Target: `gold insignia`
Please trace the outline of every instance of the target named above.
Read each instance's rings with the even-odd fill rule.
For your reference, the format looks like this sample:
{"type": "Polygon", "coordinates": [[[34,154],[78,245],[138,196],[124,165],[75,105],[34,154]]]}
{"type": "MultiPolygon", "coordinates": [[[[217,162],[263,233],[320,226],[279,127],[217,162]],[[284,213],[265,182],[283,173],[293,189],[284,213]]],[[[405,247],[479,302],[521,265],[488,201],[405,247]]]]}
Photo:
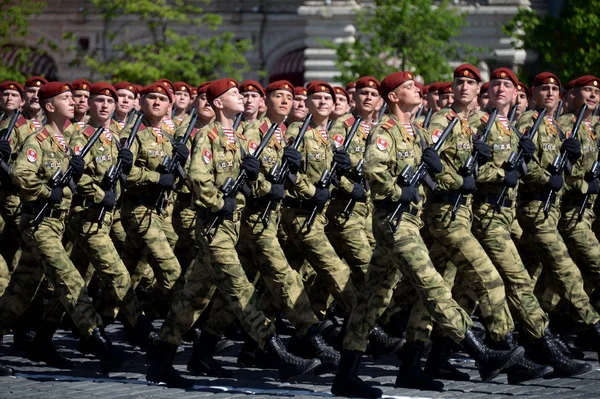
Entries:
{"type": "Polygon", "coordinates": [[[36,86],[40,86],[41,84],[41,82],[40,81],[36,81],[35,84],[36,86]]]}
{"type": "Polygon", "coordinates": [[[131,90],[129,91],[133,90],[133,87],[132,86],[128,86],[128,90],[131,90]]]}
{"type": "Polygon", "coordinates": [[[517,85],[517,88],[519,91],[523,89],[522,88],[521,85],[517,85]]]}
{"type": "Polygon", "coordinates": [[[85,84],[83,84],[82,87],[82,89],[87,89],[87,85],[85,84]]]}
{"type": "Polygon", "coordinates": [[[285,84],[284,87],[285,89],[289,89],[289,85],[287,84],[285,84]]]}
{"type": "Polygon", "coordinates": [[[10,84],[9,87],[9,89],[13,89],[15,86],[12,84],[10,84]]]}
{"type": "Polygon", "coordinates": [[[161,83],[166,87],[168,87],[168,83],[164,81],[161,83]]]}
{"type": "Polygon", "coordinates": [[[326,87],[324,86],[320,86],[320,90],[322,91],[326,91],[326,87]]]}
{"type": "Polygon", "coordinates": [[[598,82],[597,81],[593,81],[593,85],[596,86],[598,86],[598,82]]]}
{"type": "Polygon", "coordinates": [[[254,89],[255,88],[251,85],[249,85],[248,87],[248,91],[249,89],[250,91],[254,89]]]}
{"type": "Polygon", "coordinates": [[[373,81],[369,81],[368,85],[371,87],[374,86],[374,82],[373,81]]]}
{"type": "Polygon", "coordinates": [[[230,86],[235,87],[236,86],[236,82],[232,80],[230,82],[230,86]]]}
{"type": "Polygon", "coordinates": [[[413,79],[413,75],[410,73],[407,74],[408,79],[413,79]]]}
{"type": "Polygon", "coordinates": [[[341,93],[340,89],[336,89],[336,93],[339,93],[337,94],[341,93]]]}
{"type": "Polygon", "coordinates": [[[465,70],[464,69],[463,75],[465,76],[469,76],[469,71],[465,70]]]}
{"type": "Polygon", "coordinates": [[[505,72],[501,72],[500,75],[501,78],[505,78],[506,77],[506,73],[505,72]]]}
{"type": "Polygon", "coordinates": [[[105,91],[105,95],[108,95],[106,96],[110,95],[110,91],[108,89],[106,90],[105,91]]]}
{"type": "Polygon", "coordinates": [[[162,92],[162,88],[161,87],[157,87],[157,89],[155,89],[159,92],[162,92]]]}
{"type": "Polygon", "coordinates": [[[64,85],[64,90],[68,90],[66,91],[70,90],[69,86],[68,85],[64,85]]]}
{"type": "Polygon", "coordinates": [[[554,83],[555,82],[554,78],[550,77],[549,80],[550,83],[554,83]]]}
{"type": "Polygon", "coordinates": [[[305,90],[303,90],[302,93],[303,95],[307,95],[307,91],[305,90]]]}
{"type": "Polygon", "coordinates": [[[180,92],[181,91],[186,91],[185,86],[181,86],[180,92]]]}

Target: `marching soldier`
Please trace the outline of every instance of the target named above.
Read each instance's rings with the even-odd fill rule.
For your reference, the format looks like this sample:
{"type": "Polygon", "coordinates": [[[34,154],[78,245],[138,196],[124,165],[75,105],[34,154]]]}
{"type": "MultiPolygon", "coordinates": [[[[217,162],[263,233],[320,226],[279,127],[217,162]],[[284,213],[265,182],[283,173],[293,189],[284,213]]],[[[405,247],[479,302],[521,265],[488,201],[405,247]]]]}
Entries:
{"type": "Polygon", "coordinates": [[[286,124],[289,126],[291,123],[303,121],[306,117],[308,113],[306,106],[307,92],[306,88],[302,87],[294,87],[294,99],[292,105],[292,109],[287,119],[286,120],[286,124]]]}
{"type": "Polygon", "coordinates": [[[438,85],[438,107],[440,110],[445,108],[449,108],[453,104],[454,100],[454,94],[452,86],[452,82],[443,82],[438,85]]]}
{"type": "Polygon", "coordinates": [[[173,107],[174,108],[172,117],[173,121],[177,127],[182,126],[183,121],[186,119],[189,106],[192,102],[191,97],[191,87],[187,83],[183,82],[174,82],[175,90],[173,107]]]}
{"type": "Polygon", "coordinates": [[[85,126],[87,121],[89,117],[87,113],[89,109],[89,101],[91,84],[88,80],[84,79],[78,79],[72,82],[73,90],[73,98],[75,102],[75,116],[71,120],[71,122],[78,125],[78,131],[85,126]]]}
{"type": "Polygon", "coordinates": [[[336,94],[335,99],[335,105],[333,110],[330,116],[330,120],[336,121],[337,120],[350,112],[351,107],[350,104],[350,98],[348,94],[343,87],[334,86],[334,90],[336,94]]]}
{"type": "Polygon", "coordinates": [[[239,90],[244,99],[243,123],[242,126],[245,127],[248,123],[256,121],[259,117],[261,104],[262,106],[265,102],[265,90],[259,82],[252,80],[246,80],[240,85],[239,90]]]}
{"type": "Polygon", "coordinates": [[[121,82],[115,83],[114,87],[117,91],[118,99],[113,118],[117,125],[117,132],[119,132],[133,120],[134,108],[136,99],[139,95],[136,86],[128,82],[123,81],[121,82]]]}
{"type": "Polygon", "coordinates": [[[517,86],[518,91],[517,96],[516,104],[517,108],[515,115],[515,121],[517,121],[523,113],[527,111],[529,104],[529,89],[523,82],[519,82],[517,86]]]}
{"type": "Polygon", "coordinates": [[[44,111],[40,105],[38,94],[40,87],[48,82],[44,77],[38,76],[33,76],[28,78],[24,85],[25,93],[23,109],[23,116],[27,119],[30,126],[30,132],[40,129],[45,121],[44,111]]]}

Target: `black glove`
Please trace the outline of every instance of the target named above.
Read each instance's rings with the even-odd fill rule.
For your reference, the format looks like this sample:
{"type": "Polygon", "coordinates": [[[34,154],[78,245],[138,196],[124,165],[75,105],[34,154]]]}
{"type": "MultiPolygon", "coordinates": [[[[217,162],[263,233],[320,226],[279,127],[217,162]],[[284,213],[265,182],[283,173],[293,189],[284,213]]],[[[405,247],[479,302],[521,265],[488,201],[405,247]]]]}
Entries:
{"type": "Polygon", "coordinates": [[[399,201],[400,202],[404,204],[409,204],[413,202],[417,203],[421,201],[421,198],[418,192],[418,188],[413,187],[413,186],[408,185],[406,186],[402,186],[402,192],[399,201]]]}
{"type": "Polygon", "coordinates": [[[173,189],[173,188],[175,181],[174,175],[169,173],[161,173],[160,176],[158,183],[159,186],[168,189],[173,189]]]}
{"type": "Polygon", "coordinates": [[[121,160],[122,164],[122,170],[126,175],[129,174],[132,168],[133,164],[133,155],[131,151],[129,149],[125,148],[121,148],[118,152],[118,158],[121,160]]]}
{"type": "Polygon", "coordinates": [[[329,189],[325,188],[317,188],[314,195],[311,200],[315,205],[320,206],[324,206],[327,202],[330,196],[330,194],[329,189]]]}
{"type": "Polygon", "coordinates": [[[598,194],[600,190],[598,179],[594,179],[592,180],[587,182],[588,184],[588,189],[586,194],[598,194]]]}
{"type": "Polygon", "coordinates": [[[285,196],[285,192],[284,185],[282,184],[271,184],[271,188],[269,192],[265,197],[265,199],[272,201],[279,201],[283,200],[285,196]]]}
{"type": "Polygon", "coordinates": [[[513,170],[509,171],[505,171],[504,183],[507,187],[512,188],[516,187],[518,183],[519,179],[519,172],[516,170],[513,170]]]}
{"type": "Polygon", "coordinates": [[[77,183],[83,175],[83,171],[85,166],[85,162],[83,158],[79,155],[73,155],[73,156],[70,161],[69,164],[73,169],[73,178],[77,183]]]}
{"type": "Polygon", "coordinates": [[[52,204],[59,204],[62,202],[63,194],[63,188],[59,187],[55,187],[57,188],[52,189],[49,199],[52,204]]]}
{"type": "Polygon", "coordinates": [[[532,140],[528,137],[522,137],[520,140],[519,145],[521,149],[522,149],[527,160],[531,160],[532,159],[535,152],[535,145],[532,140]]]}
{"type": "Polygon", "coordinates": [[[564,151],[568,153],[568,157],[573,161],[575,161],[580,158],[582,154],[581,151],[581,147],[580,143],[577,139],[573,138],[568,138],[563,142],[561,147],[561,151],[564,151]]]}
{"type": "Polygon", "coordinates": [[[248,179],[252,181],[257,179],[260,171],[260,161],[256,157],[252,156],[246,156],[242,161],[240,168],[241,170],[245,170],[247,175],[248,179]]]}
{"type": "Polygon", "coordinates": [[[0,140],[0,156],[3,160],[8,161],[10,157],[12,152],[10,144],[8,140],[0,140]]]}
{"type": "Polygon", "coordinates": [[[177,142],[173,144],[173,154],[178,156],[180,161],[180,165],[185,165],[189,156],[189,151],[185,144],[180,142],[177,142]]]}
{"type": "Polygon", "coordinates": [[[350,158],[347,152],[343,150],[339,150],[335,152],[333,157],[333,161],[337,163],[339,173],[341,176],[349,172],[352,166],[350,158]]]}
{"type": "Polygon", "coordinates": [[[470,194],[476,191],[476,184],[475,179],[471,176],[465,176],[467,177],[463,177],[463,183],[459,189],[460,193],[463,194],[470,194]]]}
{"type": "Polygon", "coordinates": [[[490,160],[491,156],[491,149],[489,145],[484,142],[480,140],[474,140],[473,145],[474,149],[478,152],[478,158],[477,160],[480,165],[482,165],[486,163],[490,160]]]}
{"type": "Polygon", "coordinates": [[[443,168],[440,158],[436,151],[431,148],[426,148],[423,152],[422,161],[427,165],[431,175],[437,174],[442,172],[443,168]]]}
{"type": "Polygon", "coordinates": [[[301,167],[302,155],[300,152],[292,147],[285,147],[284,152],[282,160],[288,162],[289,168],[291,174],[296,174],[301,167]]]}
{"type": "Polygon", "coordinates": [[[547,184],[554,192],[558,192],[563,186],[563,176],[559,174],[555,174],[557,175],[551,175],[549,180],[547,184]]]}
{"type": "Polygon", "coordinates": [[[353,188],[350,194],[350,197],[355,200],[360,200],[365,198],[365,188],[362,183],[358,183],[354,184],[353,188]]]}
{"type": "Polygon", "coordinates": [[[105,191],[105,193],[104,197],[100,203],[100,206],[110,211],[111,210],[115,207],[116,203],[116,197],[114,192],[110,191],[105,191]]]}
{"type": "Polygon", "coordinates": [[[218,211],[217,210],[217,215],[221,216],[226,219],[233,216],[234,211],[235,211],[237,206],[235,198],[228,197],[224,197],[224,204],[222,208],[218,211]]]}

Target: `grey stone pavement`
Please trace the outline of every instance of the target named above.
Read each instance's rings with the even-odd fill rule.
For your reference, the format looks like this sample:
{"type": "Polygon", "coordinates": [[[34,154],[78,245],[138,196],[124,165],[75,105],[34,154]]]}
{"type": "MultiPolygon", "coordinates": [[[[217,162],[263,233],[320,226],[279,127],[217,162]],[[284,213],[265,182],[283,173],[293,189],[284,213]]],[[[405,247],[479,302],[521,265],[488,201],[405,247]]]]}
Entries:
{"type": "MultiPolygon", "coordinates": [[[[119,325],[109,327],[109,335],[117,345],[123,345],[130,355],[130,361],[122,370],[107,377],[100,374],[98,361],[75,352],[76,342],[66,333],[59,331],[55,340],[57,346],[77,364],[75,370],[60,370],[41,366],[28,360],[12,348],[12,335],[5,336],[0,358],[3,363],[14,368],[17,374],[13,377],[0,377],[0,398],[111,398],[175,398],[179,399],[200,397],[214,399],[289,397],[307,399],[332,396],[329,389],[333,379],[333,374],[303,376],[293,383],[279,383],[275,370],[239,369],[235,363],[237,354],[241,346],[240,341],[216,358],[236,373],[236,379],[219,379],[196,376],[197,384],[192,390],[169,389],[164,386],[147,384],[144,377],[146,369],[145,355],[119,343],[122,338],[122,329],[119,325]]],[[[572,378],[536,380],[518,385],[507,385],[506,375],[501,375],[492,382],[484,383],[480,381],[474,363],[458,354],[451,359],[471,375],[471,382],[445,382],[444,392],[433,392],[393,388],[396,371],[396,357],[392,355],[374,362],[367,356],[364,361],[359,374],[369,383],[382,389],[385,396],[393,398],[460,398],[464,399],[549,398],[600,398],[600,371],[596,353],[588,352],[586,360],[592,363],[594,369],[586,374],[572,378]]],[[[186,377],[190,377],[185,368],[191,352],[191,345],[184,345],[185,351],[176,356],[176,366],[186,377]]]]}

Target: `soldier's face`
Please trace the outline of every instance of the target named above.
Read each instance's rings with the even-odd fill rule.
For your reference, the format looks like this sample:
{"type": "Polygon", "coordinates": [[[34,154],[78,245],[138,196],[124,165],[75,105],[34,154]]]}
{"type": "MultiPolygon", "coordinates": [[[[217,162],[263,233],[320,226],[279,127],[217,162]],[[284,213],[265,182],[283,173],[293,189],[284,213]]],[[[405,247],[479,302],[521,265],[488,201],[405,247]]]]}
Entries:
{"type": "Polygon", "coordinates": [[[135,97],[134,93],[128,90],[124,89],[119,89],[117,92],[118,98],[118,102],[117,107],[118,111],[124,114],[128,114],[134,108],[135,102],[135,97]]]}
{"type": "Polygon", "coordinates": [[[0,97],[0,108],[5,112],[12,112],[18,109],[22,106],[23,102],[21,95],[19,91],[7,89],[3,91],[0,97]]]}
{"type": "Polygon", "coordinates": [[[260,94],[255,92],[242,92],[244,107],[244,115],[256,115],[259,111],[259,107],[262,100],[263,100],[260,94]]]}
{"type": "Polygon", "coordinates": [[[600,99],[600,89],[595,86],[585,86],[575,90],[575,110],[577,113],[584,103],[587,104],[589,111],[593,111],[598,106],[600,99]]]}
{"type": "Polygon", "coordinates": [[[221,109],[227,110],[232,113],[236,113],[244,112],[244,98],[239,92],[238,88],[234,87],[223,94],[213,101],[215,106],[221,109]]]}
{"type": "Polygon", "coordinates": [[[346,96],[342,94],[336,94],[336,101],[332,114],[338,117],[342,116],[350,111],[350,106],[348,100],[346,96]]]}
{"type": "Polygon", "coordinates": [[[454,94],[452,93],[443,93],[443,94],[439,96],[438,105],[440,109],[450,107],[454,102],[454,94]]]}
{"type": "Polygon", "coordinates": [[[191,98],[188,92],[186,91],[176,91],[174,95],[175,100],[174,103],[175,107],[179,109],[187,109],[189,106],[191,102],[191,98]]]}
{"type": "Polygon", "coordinates": [[[45,109],[48,113],[50,115],[57,117],[61,117],[69,119],[73,118],[75,113],[75,104],[72,92],[68,92],[62,93],[50,99],[45,105],[45,109]]]}
{"type": "Polygon", "coordinates": [[[276,115],[285,117],[289,115],[292,107],[293,98],[292,93],[286,90],[276,90],[269,93],[267,96],[266,104],[268,112],[276,115]]]}
{"type": "Polygon", "coordinates": [[[167,115],[170,104],[169,97],[164,94],[154,92],[148,94],[143,97],[140,102],[142,110],[144,114],[153,118],[154,119],[162,119],[166,115],[167,115]]]}
{"type": "Polygon", "coordinates": [[[214,110],[210,104],[207,100],[206,93],[203,93],[198,95],[196,102],[197,104],[197,111],[201,119],[207,120],[211,120],[215,115],[214,110]]]}
{"type": "Polygon", "coordinates": [[[374,88],[364,87],[355,92],[354,96],[355,109],[361,112],[367,113],[375,111],[381,99],[378,90],[374,88]]]}
{"type": "Polygon", "coordinates": [[[322,93],[315,93],[308,96],[307,105],[308,110],[313,116],[317,115],[323,117],[328,117],[332,113],[334,106],[334,101],[332,95],[329,93],[320,92],[322,93]]]}
{"type": "Polygon", "coordinates": [[[90,107],[89,112],[90,116],[94,121],[105,122],[110,118],[116,107],[116,103],[113,97],[104,95],[95,95],[90,98],[90,107]]]}
{"type": "Polygon", "coordinates": [[[517,115],[521,115],[527,109],[528,103],[528,99],[526,93],[522,92],[518,92],[517,99],[517,115]]]}
{"type": "Polygon", "coordinates": [[[292,106],[292,115],[295,120],[303,120],[306,118],[308,111],[306,104],[307,97],[302,95],[295,95],[292,106]]]}
{"type": "Polygon", "coordinates": [[[473,100],[478,95],[480,91],[480,87],[477,81],[474,79],[466,77],[461,77],[454,79],[452,85],[454,96],[454,101],[455,101],[463,105],[469,105],[473,100]]]}
{"type": "Polygon", "coordinates": [[[26,87],[25,92],[25,108],[33,112],[37,112],[41,109],[38,96],[39,87],[26,87]]]}
{"type": "Polygon", "coordinates": [[[535,87],[534,92],[534,99],[537,106],[544,107],[552,111],[556,108],[558,103],[559,97],[559,89],[558,85],[549,83],[539,86],[535,87]]]}
{"type": "Polygon", "coordinates": [[[350,88],[352,89],[347,90],[347,92],[349,96],[350,100],[349,104],[351,108],[354,108],[355,106],[355,101],[354,97],[356,90],[355,88],[350,88]]]}
{"type": "Polygon", "coordinates": [[[517,95],[517,89],[515,85],[509,80],[503,79],[496,79],[491,81],[490,86],[487,93],[482,93],[481,95],[482,103],[485,94],[488,94],[488,96],[494,105],[503,106],[509,105],[514,103],[517,95]]]}
{"type": "Polygon", "coordinates": [[[393,92],[402,109],[407,109],[411,111],[417,106],[421,104],[420,90],[412,79],[403,83],[395,89],[394,88],[393,92]]]}
{"type": "Polygon", "coordinates": [[[75,90],[73,96],[75,103],[75,109],[77,114],[84,114],[88,111],[89,107],[89,102],[88,102],[90,94],[87,90],[75,90]]]}
{"type": "Polygon", "coordinates": [[[490,96],[487,92],[481,94],[478,99],[477,102],[480,108],[485,108],[489,102],[490,98],[490,96]]]}
{"type": "Polygon", "coordinates": [[[435,91],[430,91],[427,95],[427,103],[428,107],[433,109],[433,112],[436,112],[440,110],[440,108],[438,104],[439,98],[439,94],[437,90],[433,90],[435,91]]]}

